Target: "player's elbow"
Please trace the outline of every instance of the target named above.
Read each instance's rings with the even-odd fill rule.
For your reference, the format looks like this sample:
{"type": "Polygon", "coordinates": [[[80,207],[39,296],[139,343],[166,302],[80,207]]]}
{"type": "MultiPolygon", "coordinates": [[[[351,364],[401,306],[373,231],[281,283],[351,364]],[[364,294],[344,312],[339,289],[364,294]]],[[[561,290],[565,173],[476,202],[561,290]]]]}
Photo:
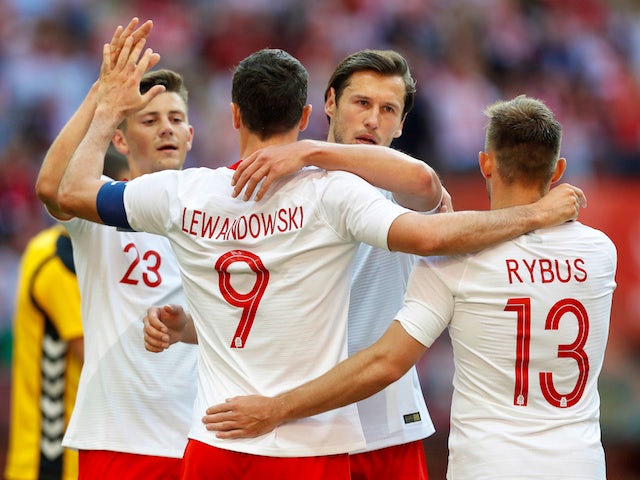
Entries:
{"type": "Polygon", "coordinates": [[[416,250],[416,254],[423,256],[445,255],[453,252],[451,243],[439,232],[435,232],[437,233],[424,235],[418,239],[416,250]]]}
{"type": "Polygon", "coordinates": [[[58,202],[58,183],[39,176],[36,181],[35,190],[36,194],[39,199],[45,206],[50,215],[59,220],[66,220],[72,217],[62,210],[61,209],[58,202]]]}
{"type": "Polygon", "coordinates": [[[372,362],[375,367],[374,367],[377,371],[376,377],[378,380],[380,385],[384,387],[399,380],[408,370],[405,365],[400,362],[395,354],[391,351],[387,351],[385,352],[379,352],[375,357],[372,362]]]}
{"type": "Polygon", "coordinates": [[[439,206],[442,196],[442,185],[436,172],[426,164],[416,171],[417,184],[419,189],[418,192],[423,198],[426,203],[427,209],[431,210],[439,206]]]}
{"type": "Polygon", "coordinates": [[[430,167],[425,163],[416,164],[412,175],[414,180],[414,190],[413,195],[422,199],[424,207],[422,210],[431,210],[437,207],[442,197],[442,185],[435,170],[430,167]]]}
{"type": "Polygon", "coordinates": [[[383,379],[382,380],[382,385],[386,386],[391,384],[397,381],[406,373],[406,369],[405,369],[399,365],[392,362],[389,362],[384,365],[383,370],[379,378],[383,379]]]}
{"type": "Polygon", "coordinates": [[[82,210],[84,200],[83,197],[78,190],[71,188],[62,184],[58,192],[57,201],[59,208],[64,212],[78,217],[78,213],[82,210]]]}
{"type": "Polygon", "coordinates": [[[425,215],[412,212],[408,212],[399,216],[392,224],[388,233],[388,246],[391,251],[396,251],[415,254],[423,256],[446,254],[451,247],[447,241],[443,219],[444,215],[425,215]]]}
{"type": "Polygon", "coordinates": [[[438,207],[442,198],[442,185],[435,171],[425,163],[417,161],[412,166],[410,171],[407,177],[409,180],[404,183],[402,192],[397,192],[394,194],[399,203],[409,209],[422,212],[432,210],[438,207]]]}
{"type": "Polygon", "coordinates": [[[54,183],[43,177],[39,176],[36,181],[35,190],[37,196],[45,205],[49,205],[57,203],[58,189],[58,185],[54,183]]]}

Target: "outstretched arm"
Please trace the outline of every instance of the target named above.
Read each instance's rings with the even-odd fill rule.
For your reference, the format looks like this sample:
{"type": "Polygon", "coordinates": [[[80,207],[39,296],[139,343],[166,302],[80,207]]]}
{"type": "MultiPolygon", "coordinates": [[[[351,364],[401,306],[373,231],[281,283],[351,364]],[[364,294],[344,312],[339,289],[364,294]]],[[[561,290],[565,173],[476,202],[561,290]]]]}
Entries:
{"type": "Polygon", "coordinates": [[[475,252],[539,228],[554,226],[577,218],[580,207],[586,207],[586,198],[582,190],[569,184],[563,184],[554,188],[538,201],[530,204],[486,211],[461,211],[443,215],[422,215],[411,212],[399,216],[392,224],[388,234],[388,246],[390,250],[423,255],[450,255],[475,252]]]}
{"type": "Polygon", "coordinates": [[[415,364],[427,348],[410,336],[398,322],[394,321],[380,339],[371,346],[354,354],[320,377],[292,390],[273,397],[256,396],[258,395],[234,397],[221,404],[208,408],[202,420],[208,430],[218,432],[216,437],[227,438],[254,437],[268,432],[284,422],[313,415],[347,405],[363,399],[381,390],[401,377],[415,364]]]}
{"type": "MultiPolygon", "coordinates": [[[[36,183],[36,193],[51,215],[58,219],[65,220],[73,216],[62,211],[58,203],[58,192],[62,177],[70,159],[86,133],[95,112],[99,79],[92,86],[82,103],[60,132],[49,148],[41,166],[36,183]]],[[[127,37],[132,35],[135,42],[147,37],[152,29],[152,22],[148,21],[136,29],[139,22],[138,18],[133,18],[125,29],[120,25],[116,29],[109,45],[112,62],[117,59],[127,37]]]]}
{"type": "Polygon", "coordinates": [[[134,36],[129,36],[125,40],[116,62],[112,62],[111,50],[108,44],[103,47],[103,64],[97,94],[97,104],[91,121],[84,137],[78,146],[69,163],[60,184],[58,195],[58,201],[62,210],[69,214],[99,223],[103,223],[97,211],[96,201],[98,192],[104,182],[101,177],[105,155],[116,128],[128,116],[142,109],[157,95],[165,91],[165,86],[157,85],[142,95],[139,90],[140,81],[144,73],[159,60],[159,55],[148,49],[141,55],[146,38],[135,41],[134,36]]]}
{"type": "Polygon", "coordinates": [[[348,145],[309,140],[304,140],[284,146],[272,146],[258,151],[243,160],[234,174],[234,195],[238,196],[244,188],[244,200],[249,199],[260,181],[263,181],[254,198],[258,201],[277,179],[293,174],[305,166],[315,166],[328,170],[341,170],[354,173],[373,185],[393,193],[397,202],[404,207],[418,211],[429,211],[439,206],[443,197],[442,185],[435,171],[425,163],[389,147],[369,145],[348,145]]]}

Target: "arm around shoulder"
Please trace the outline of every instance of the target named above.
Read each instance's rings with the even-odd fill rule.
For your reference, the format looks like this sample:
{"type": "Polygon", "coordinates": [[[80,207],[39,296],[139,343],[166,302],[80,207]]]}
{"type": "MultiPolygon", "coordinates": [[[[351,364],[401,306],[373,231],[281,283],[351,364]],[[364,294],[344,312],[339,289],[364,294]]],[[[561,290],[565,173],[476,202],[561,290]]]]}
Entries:
{"type": "Polygon", "coordinates": [[[327,170],[340,170],[347,171],[359,176],[369,183],[379,188],[392,192],[397,202],[406,208],[417,211],[428,211],[438,207],[442,199],[443,194],[441,182],[436,172],[426,163],[392,148],[378,145],[340,144],[318,141],[304,140],[308,145],[309,150],[305,160],[305,165],[314,165],[327,170]]]}
{"type": "Polygon", "coordinates": [[[475,252],[539,228],[554,226],[577,218],[580,206],[586,206],[586,200],[582,191],[578,188],[566,183],[555,188],[539,200],[533,203],[486,211],[460,211],[446,214],[426,216],[410,212],[399,216],[392,224],[388,234],[388,246],[390,250],[423,255],[449,255],[475,252]]]}

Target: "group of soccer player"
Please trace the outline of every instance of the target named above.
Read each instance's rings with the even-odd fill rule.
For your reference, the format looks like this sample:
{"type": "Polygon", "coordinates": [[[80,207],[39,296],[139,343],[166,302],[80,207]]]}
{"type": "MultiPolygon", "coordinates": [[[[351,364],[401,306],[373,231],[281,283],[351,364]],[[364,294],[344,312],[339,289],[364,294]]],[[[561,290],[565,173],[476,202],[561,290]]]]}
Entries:
{"type": "Polygon", "coordinates": [[[144,46],[154,24],[134,19],[105,44],[99,78],[51,146],[42,165],[36,187],[39,197],[70,234],[80,292],[85,351],[76,402],[62,445],[79,452],[79,479],[254,478],[358,479],[429,478],[422,440],[434,432],[414,364],[446,328],[453,341],[455,367],[447,478],[606,478],[604,454],[600,438],[597,381],[604,357],[616,268],[616,248],[604,234],[575,221],[586,196],[569,183],[550,187],[561,178],[567,163],[560,155],[562,128],[543,102],[523,95],[488,106],[486,142],[478,160],[491,199],[491,211],[453,211],[452,199],[431,166],[389,147],[400,135],[417,90],[405,58],[391,50],[362,50],[340,61],[326,87],[324,111],[328,119],[328,141],[297,140],[309,121],[307,70],[296,58],[279,49],[262,49],[241,60],[233,73],[230,114],[238,134],[239,160],[224,168],[182,168],[195,136],[188,115],[188,92],[178,72],[155,68],[161,56],[144,46]],[[102,176],[104,158],[111,144],[128,159],[129,181],[102,176]],[[252,221],[265,222],[271,212],[297,212],[286,228],[252,229],[252,221]],[[557,273],[553,281],[542,281],[532,273],[550,263],[557,273]],[[525,266],[514,282],[513,263],[525,266]]]}

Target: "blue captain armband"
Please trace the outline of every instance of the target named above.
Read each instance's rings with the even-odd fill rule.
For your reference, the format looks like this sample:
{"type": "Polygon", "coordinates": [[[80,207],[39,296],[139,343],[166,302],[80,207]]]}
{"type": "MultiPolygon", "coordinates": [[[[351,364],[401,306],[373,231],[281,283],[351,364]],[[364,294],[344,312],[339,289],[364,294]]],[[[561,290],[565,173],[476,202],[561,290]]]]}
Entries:
{"type": "Polygon", "coordinates": [[[113,181],[103,184],[98,193],[96,199],[96,206],[98,214],[105,225],[116,226],[119,230],[133,231],[128,221],[124,205],[124,191],[126,186],[126,182],[117,182],[113,181]]]}

